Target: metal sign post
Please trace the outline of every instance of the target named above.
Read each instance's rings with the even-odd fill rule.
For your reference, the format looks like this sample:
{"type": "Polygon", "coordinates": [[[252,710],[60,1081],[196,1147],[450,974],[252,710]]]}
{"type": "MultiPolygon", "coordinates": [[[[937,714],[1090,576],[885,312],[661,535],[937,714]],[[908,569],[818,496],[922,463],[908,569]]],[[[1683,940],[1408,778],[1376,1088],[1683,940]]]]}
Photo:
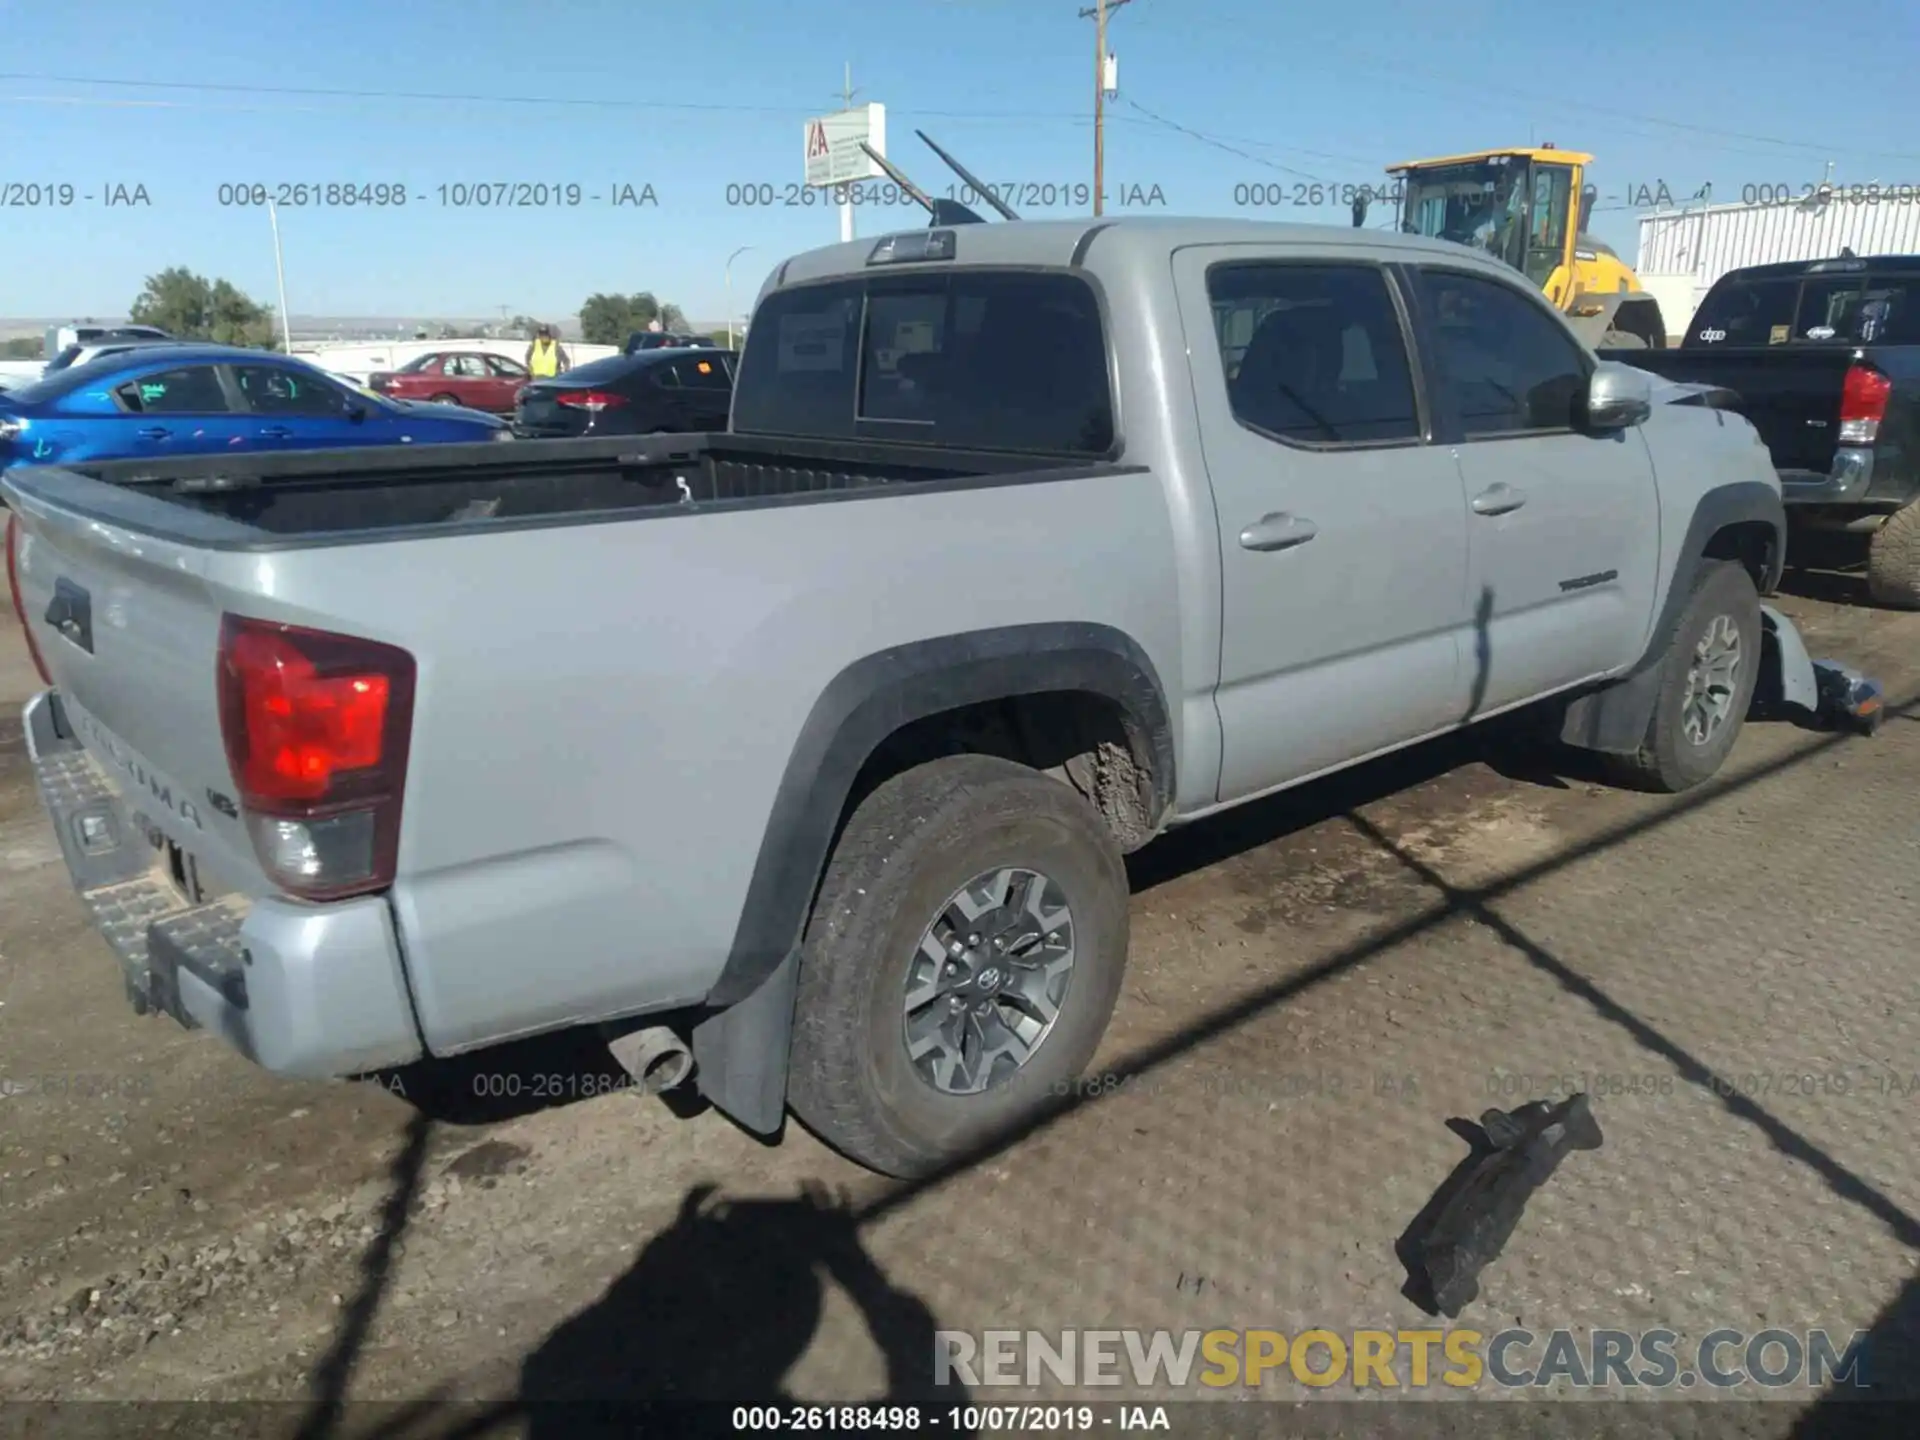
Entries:
{"type": "Polygon", "coordinates": [[[885,107],[879,104],[869,104],[822,116],[805,123],[804,182],[809,188],[841,190],[840,225],[842,242],[853,239],[853,210],[850,187],[864,180],[884,178],[884,172],[862,147],[863,143],[885,156],[885,107]]]}

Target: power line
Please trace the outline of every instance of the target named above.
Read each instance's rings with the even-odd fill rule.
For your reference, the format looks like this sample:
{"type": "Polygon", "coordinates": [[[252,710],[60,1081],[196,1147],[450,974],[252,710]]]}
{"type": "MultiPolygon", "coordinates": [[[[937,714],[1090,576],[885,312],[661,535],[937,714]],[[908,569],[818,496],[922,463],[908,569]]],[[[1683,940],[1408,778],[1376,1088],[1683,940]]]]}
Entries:
{"type": "MultiPolygon", "coordinates": [[[[342,99],[468,103],[624,110],[787,115],[805,117],[815,113],[813,105],[756,105],[684,101],[654,101],[589,97],[538,96],[242,84],[222,82],[175,82],[20,72],[0,72],[0,80],[157,90],[342,99]]],[[[967,119],[1075,120],[1085,123],[1083,114],[1064,111],[916,110],[917,114],[938,118],[967,119]]]]}
{"type": "MultiPolygon", "coordinates": [[[[1829,154],[1838,151],[1890,159],[1920,160],[1920,153],[1870,150],[1818,142],[1798,141],[1665,118],[1640,112],[1506,87],[1460,81],[1396,62],[1391,68],[1341,56],[1342,69],[1374,74],[1402,88],[1420,88],[1409,83],[1409,76],[1426,80],[1430,85],[1473,94],[1485,100],[1491,93],[1528,105],[1582,111],[1693,134],[1715,136],[1780,147],[1829,154]]],[[[1192,12],[1182,11],[1178,23],[1184,31],[1192,29],[1192,12]]],[[[1338,49],[1338,41],[1313,38],[1312,45],[1338,49]]],[[[1214,32],[1224,36],[1224,28],[1214,32]]]]}
{"type": "Polygon", "coordinates": [[[1121,96],[1122,101],[1152,122],[1208,145],[1252,162],[1301,179],[1324,183],[1335,183],[1323,176],[1296,169],[1262,157],[1219,138],[1174,121],[1151,110],[1127,96],[1121,96]]]}

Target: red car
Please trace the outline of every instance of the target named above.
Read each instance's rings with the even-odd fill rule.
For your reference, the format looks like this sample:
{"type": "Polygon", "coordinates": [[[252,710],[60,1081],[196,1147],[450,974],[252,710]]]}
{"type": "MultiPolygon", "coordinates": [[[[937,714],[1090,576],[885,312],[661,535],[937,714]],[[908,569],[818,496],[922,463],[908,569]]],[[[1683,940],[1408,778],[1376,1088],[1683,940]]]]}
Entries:
{"type": "Polygon", "coordinates": [[[511,414],[515,408],[515,393],[532,378],[527,368],[517,361],[486,352],[452,351],[426,354],[409,362],[396,371],[376,373],[369,378],[369,388],[391,399],[455,404],[498,414],[511,414]]]}

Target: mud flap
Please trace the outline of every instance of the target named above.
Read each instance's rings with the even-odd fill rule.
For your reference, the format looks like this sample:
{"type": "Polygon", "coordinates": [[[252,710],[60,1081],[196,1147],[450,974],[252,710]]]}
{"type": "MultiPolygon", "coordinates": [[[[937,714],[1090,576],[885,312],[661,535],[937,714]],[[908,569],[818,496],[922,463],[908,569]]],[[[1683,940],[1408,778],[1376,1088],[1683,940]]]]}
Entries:
{"type": "Polygon", "coordinates": [[[770,975],[741,1000],[706,1017],[694,1026],[691,1033],[696,1088],[703,1097],[746,1129],[766,1137],[778,1132],[784,1118],[789,1058],[799,964],[798,950],[789,953],[770,975]]]}

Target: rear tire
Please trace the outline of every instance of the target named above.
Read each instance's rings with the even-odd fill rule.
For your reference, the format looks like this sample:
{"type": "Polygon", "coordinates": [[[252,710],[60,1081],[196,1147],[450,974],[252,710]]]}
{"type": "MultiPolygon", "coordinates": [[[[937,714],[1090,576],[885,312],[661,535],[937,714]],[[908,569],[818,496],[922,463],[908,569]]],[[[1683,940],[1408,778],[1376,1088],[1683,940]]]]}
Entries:
{"type": "Polygon", "coordinates": [[[1877,604],[1898,609],[1920,609],[1920,502],[1912,502],[1888,517],[1872,535],[1869,546],[1867,579],[1870,597],[1877,604]]]}
{"type": "Polygon", "coordinates": [[[441,394],[430,397],[430,403],[449,405],[459,405],[460,403],[456,396],[449,394],[441,394]]]}
{"type": "Polygon", "coordinates": [[[1738,561],[1703,561],[1688,599],[1675,622],[1661,659],[1662,675],[1652,716],[1637,754],[1611,758],[1610,767],[1616,780],[1630,788],[1675,794],[1703,783],[1718,771],[1737,740],[1752,702],[1762,658],[1763,627],[1757,590],[1750,574],[1738,561]]]}
{"type": "Polygon", "coordinates": [[[1626,331],[1607,331],[1602,339],[1601,348],[1628,349],[1646,349],[1651,348],[1645,338],[1635,333],[1626,331]]]}
{"type": "Polygon", "coordinates": [[[1129,940],[1128,883],[1120,850],[1106,824],[1076,791],[1025,766],[992,757],[962,754],[925,763],[886,780],[855,809],[835,847],[806,931],[798,987],[788,1096],[794,1113],[827,1143],[868,1168],[900,1178],[924,1175],[1029,1119],[1068,1089],[1091,1059],[1107,1027],[1121,983],[1129,940]],[[937,1038],[941,1033],[998,1039],[1050,1005],[1054,1012],[1020,1062],[1012,1052],[973,1063],[970,1094],[965,1067],[945,1065],[964,1048],[937,1038]],[[1027,1011],[1027,987],[1044,974],[1051,989],[1039,1009],[1027,1011]],[[1014,873],[1003,893],[969,883],[1014,873]],[[909,1051],[909,1032],[935,1048],[916,1059],[909,1051]]]}

